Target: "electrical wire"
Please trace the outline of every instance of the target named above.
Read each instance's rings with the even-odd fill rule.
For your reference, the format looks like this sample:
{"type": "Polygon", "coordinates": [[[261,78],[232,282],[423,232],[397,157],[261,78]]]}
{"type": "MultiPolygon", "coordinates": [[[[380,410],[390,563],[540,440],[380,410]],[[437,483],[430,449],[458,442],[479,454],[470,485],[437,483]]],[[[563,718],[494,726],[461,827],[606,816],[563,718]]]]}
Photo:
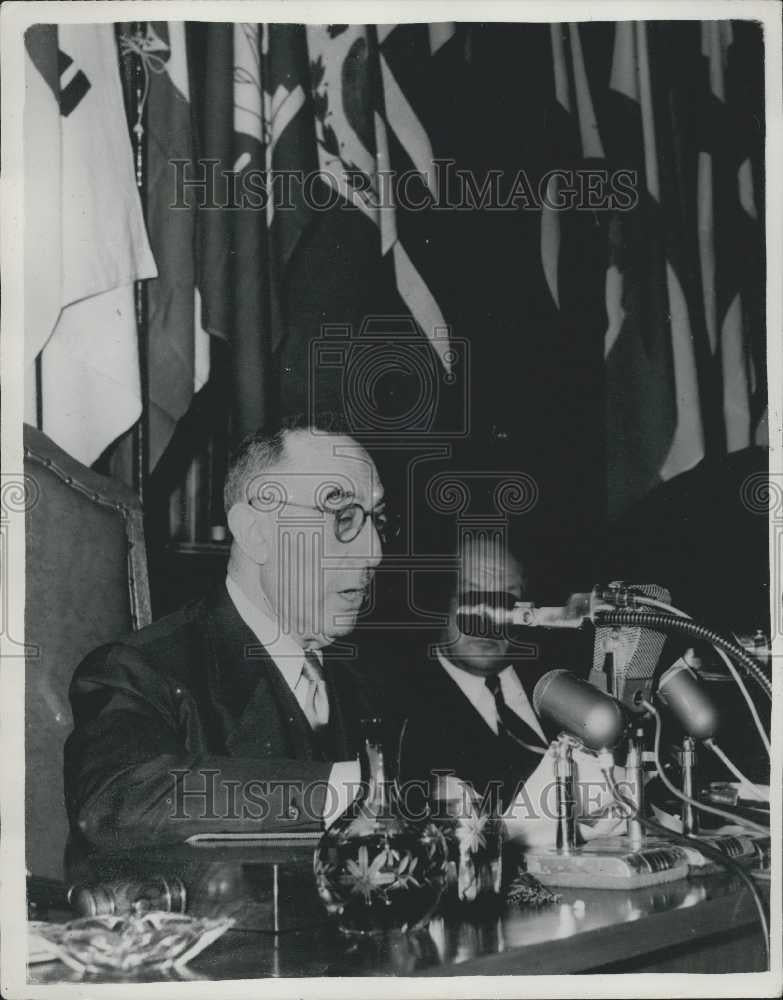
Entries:
{"type": "Polygon", "coordinates": [[[760,737],[768,755],[771,755],[771,748],[769,738],[764,728],[755,705],[736,668],[724,651],[714,646],[717,653],[722,659],[738,685],[749,708],[760,737]]]}
{"type": "Polygon", "coordinates": [[[660,759],[661,718],[658,709],[651,703],[643,698],[642,705],[655,716],[654,760],[659,777],[669,792],[681,800],[702,811],[716,815],[733,823],[746,826],[765,836],[769,836],[770,829],[745,818],[728,812],[713,806],[702,803],[687,796],[674,786],[665,773],[660,759]]]}
{"type": "MultiPolygon", "coordinates": [[[[770,742],[751,696],[738,671],[725,652],[713,643],[711,643],[716,652],[720,656],[740,690],[746,702],[763,744],[769,757],[771,753],[770,742]]],[[[646,597],[636,596],[635,598],[637,603],[654,607],[685,619],[692,620],[690,615],[672,605],[646,597]]]]}
{"type": "Polygon", "coordinates": [[[766,797],[763,794],[742,772],[729,758],[713,739],[705,739],[703,742],[722,762],[740,783],[741,787],[745,788],[750,796],[758,800],[767,801],[766,797]]]}
{"type": "Polygon", "coordinates": [[[751,894],[756,908],[763,940],[767,968],[770,963],[770,938],[767,917],[762,898],[752,877],[736,862],[711,844],[699,838],[674,831],[641,815],[636,803],[626,798],[619,789],[610,768],[602,768],[602,773],[617,803],[631,812],[631,817],[647,828],[661,836],[687,846],[694,846],[705,856],[724,867],[739,878],[751,894]]]}

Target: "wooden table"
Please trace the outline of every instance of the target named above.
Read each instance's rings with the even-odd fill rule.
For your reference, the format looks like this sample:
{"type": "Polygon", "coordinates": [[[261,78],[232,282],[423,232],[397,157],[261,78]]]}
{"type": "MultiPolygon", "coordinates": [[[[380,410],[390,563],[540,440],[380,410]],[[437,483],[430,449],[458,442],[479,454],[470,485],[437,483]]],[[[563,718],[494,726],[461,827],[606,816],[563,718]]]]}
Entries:
{"type": "MultiPolygon", "coordinates": [[[[736,877],[721,873],[635,890],[562,889],[560,902],[535,910],[499,906],[481,909],[454,906],[437,915],[426,930],[413,935],[349,942],[324,921],[324,912],[315,892],[311,871],[311,847],[181,848],[144,856],[118,855],[95,863],[100,877],[156,872],[182,878],[189,891],[189,911],[206,915],[230,910],[237,920],[237,926],[191,963],[190,974],[195,979],[251,979],[267,977],[547,974],[586,972],[745,972],[765,969],[761,935],[752,898],[736,877]],[[273,880],[277,879],[278,926],[286,929],[273,933],[273,880]]],[[[32,965],[29,980],[38,983],[69,981],[79,979],[60,963],[32,965]]]]}

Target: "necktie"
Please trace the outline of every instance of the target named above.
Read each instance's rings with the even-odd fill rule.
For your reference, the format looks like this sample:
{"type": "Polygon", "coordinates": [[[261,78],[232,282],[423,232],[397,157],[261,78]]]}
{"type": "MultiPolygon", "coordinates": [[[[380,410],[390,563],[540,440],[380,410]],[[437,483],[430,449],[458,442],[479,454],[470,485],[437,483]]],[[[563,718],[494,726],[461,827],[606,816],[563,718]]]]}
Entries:
{"type": "Polygon", "coordinates": [[[498,735],[516,748],[544,755],[546,749],[537,733],[506,704],[503,694],[499,676],[495,674],[486,678],[485,683],[489,691],[493,695],[497,711],[498,727],[498,735]]]}
{"type": "Polygon", "coordinates": [[[312,729],[316,730],[327,725],[329,721],[329,705],[327,689],[322,667],[315,652],[307,649],[304,654],[304,659],[300,683],[307,684],[301,704],[312,729]]]}

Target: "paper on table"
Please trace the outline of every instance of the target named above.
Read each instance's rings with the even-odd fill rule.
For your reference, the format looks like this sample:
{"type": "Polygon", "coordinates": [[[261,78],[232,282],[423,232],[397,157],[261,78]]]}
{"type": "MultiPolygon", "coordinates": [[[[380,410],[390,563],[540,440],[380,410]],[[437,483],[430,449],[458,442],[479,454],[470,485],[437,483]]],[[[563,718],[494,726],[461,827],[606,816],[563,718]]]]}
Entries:
{"type": "MultiPolygon", "coordinates": [[[[554,753],[549,749],[503,816],[508,837],[524,847],[543,847],[554,846],[556,830],[556,803],[554,753]]],[[[625,818],[612,814],[613,796],[594,756],[577,748],[573,754],[577,800],[580,811],[579,831],[586,840],[619,834],[625,830],[625,818]]],[[[614,778],[621,786],[627,780],[625,768],[613,767],[614,778]]]]}

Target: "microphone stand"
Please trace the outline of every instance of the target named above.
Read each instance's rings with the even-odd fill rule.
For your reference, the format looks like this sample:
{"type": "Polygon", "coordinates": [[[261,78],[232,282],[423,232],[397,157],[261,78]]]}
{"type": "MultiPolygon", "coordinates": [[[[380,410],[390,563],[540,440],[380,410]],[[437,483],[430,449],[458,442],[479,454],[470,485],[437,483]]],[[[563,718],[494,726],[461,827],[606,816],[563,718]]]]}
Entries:
{"type": "MultiPolygon", "coordinates": [[[[694,836],[716,848],[738,863],[753,864],[759,856],[756,840],[747,830],[733,833],[715,833],[708,831],[701,831],[694,807],[691,802],[683,801],[681,812],[682,834],[694,836]]],[[[697,784],[696,776],[697,754],[695,738],[687,733],[683,739],[680,755],[682,774],[682,793],[689,799],[695,799],[697,784]]],[[[708,873],[716,869],[716,863],[700,851],[697,844],[684,848],[688,857],[691,874],[708,873]]]]}
{"type": "MultiPolygon", "coordinates": [[[[554,760],[556,804],[555,842],[553,847],[528,851],[526,855],[527,870],[544,884],[565,887],[585,887],[626,889],[671,882],[688,875],[688,860],[685,850],[668,842],[649,842],[643,833],[641,823],[631,815],[628,819],[626,833],[583,842],[579,832],[576,817],[575,775],[573,753],[576,748],[584,748],[584,743],[564,730],[550,745],[554,760]]],[[[643,785],[642,751],[638,731],[628,739],[627,769],[635,804],[642,806],[643,785]]],[[[611,767],[612,756],[609,751],[602,751],[608,758],[611,767]]]]}
{"type": "Polygon", "coordinates": [[[573,750],[580,745],[579,741],[564,731],[552,744],[554,759],[557,828],[556,833],[556,848],[560,855],[567,856],[573,854],[577,847],[576,802],[574,787],[575,781],[573,758],[573,750]]]}
{"type": "MultiPolygon", "coordinates": [[[[683,784],[682,793],[690,799],[694,799],[695,780],[696,746],[694,738],[686,734],[683,740],[682,749],[682,778],[683,784]]],[[[682,801],[682,832],[687,835],[694,835],[697,831],[693,806],[690,802],[682,801]]]]}
{"type": "MultiPolygon", "coordinates": [[[[632,789],[629,796],[633,801],[639,814],[643,814],[644,804],[644,783],[642,749],[639,741],[643,730],[637,729],[633,736],[629,737],[626,761],[626,770],[632,789]]],[[[645,837],[641,822],[635,815],[630,815],[627,821],[627,834],[630,846],[634,851],[643,848],[645,837]]]]}

